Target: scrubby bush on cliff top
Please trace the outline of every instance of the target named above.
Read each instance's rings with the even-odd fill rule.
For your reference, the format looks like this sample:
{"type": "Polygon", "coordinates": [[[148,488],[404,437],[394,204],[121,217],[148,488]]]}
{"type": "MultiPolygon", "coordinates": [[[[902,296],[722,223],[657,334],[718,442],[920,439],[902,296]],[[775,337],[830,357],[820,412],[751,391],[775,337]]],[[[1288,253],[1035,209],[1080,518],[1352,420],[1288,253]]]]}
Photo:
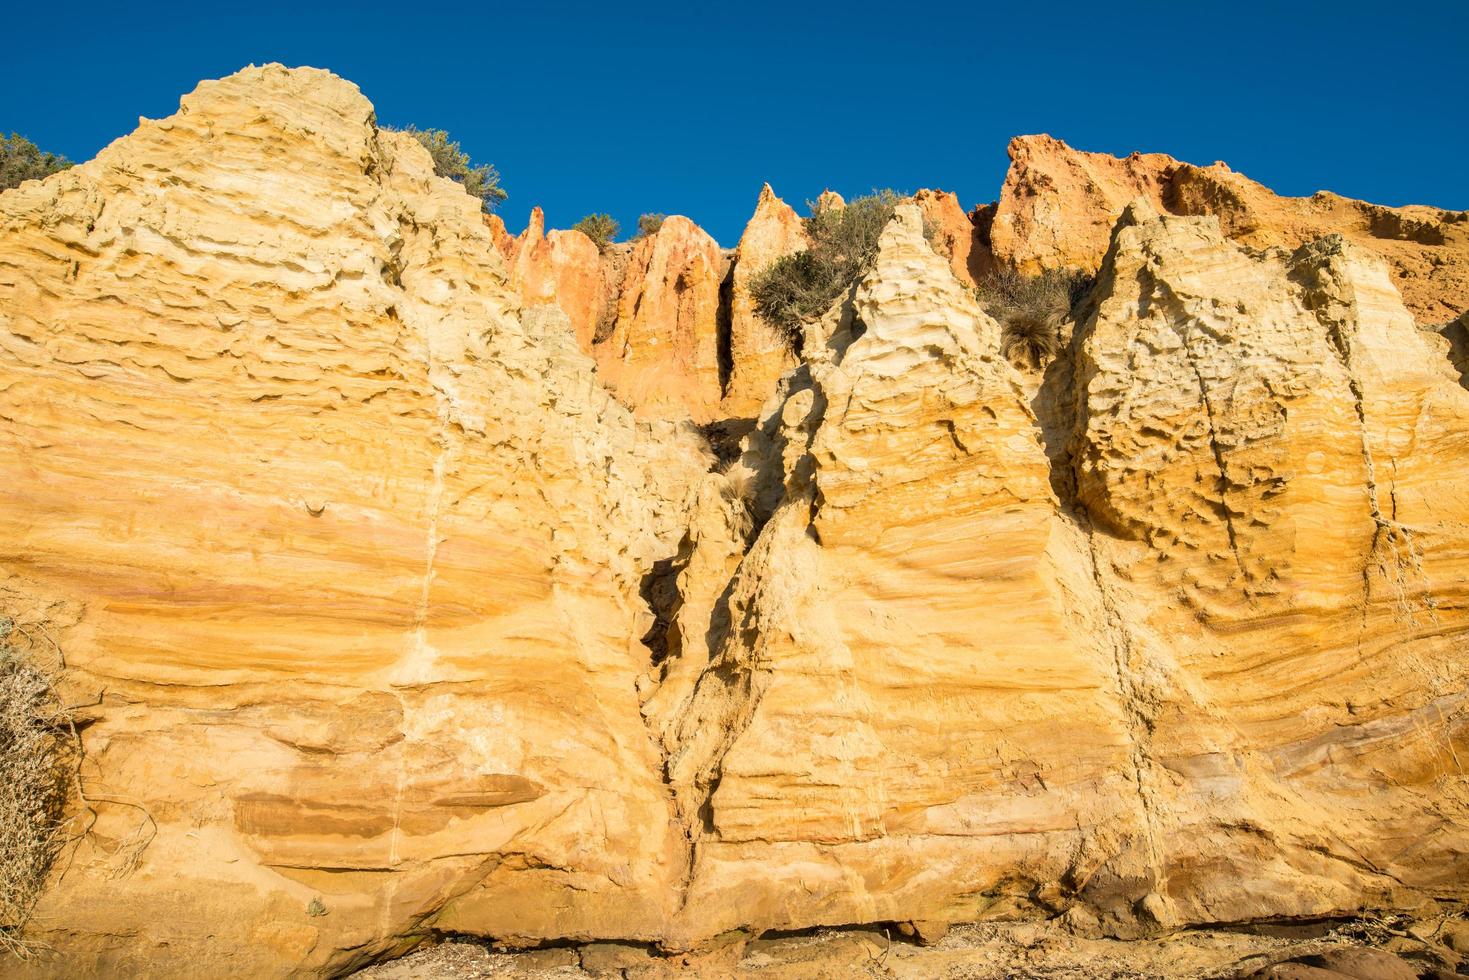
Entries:
{"type": "Polygon", "coordinates": [[[50,675],[15,641],[28,637],[9,618],[0,618],[0,951],[25,956],[30,950],[22,934],[51,866],[63,842],[63,809],[75,767],[75,734],[66,709],[53,688],[50,675]]]}
{"type": "Polygon", "coordinates": [[[978,298],[988,313],[998,321],[1002,329],[1001,352],[1018,367],[1044,368],[1057,354],[1061,345],[1061,328],[1076,305],[1092,286],[1095,278],[1073,270],[1049,269],[1036,276],[1025,276],[1010,270],[998,271],[975,287],[978,298]]]}
{"type": "Polygon", "coordinates": [[[72,162],[60,155],[43,152],[27,139],[13,132],[9,137],[0,137],[0,191],[15,187],[25,180],[40,179],[73,166],[72,162]]]}
{"type": "Polygon", "coordinates": [[[603,250],[612,243],[620,232],[620,224],[608,214],[602,213],[598,213],[585,216],[573,226],[573,230],[583,233],[595,243],[599,249],[603,250]]]}
{"type": "Polygon", "coordinates": [[[662,213],[644,213],[638,217],[636,238],[643,238],[656,234],[668,216],[662,213]]]}
{"type": "Polygon", "coordinates": [[[866,272],[877,254],[879,237],[903,197],[890,189],[855,199],[844,206],[822,206],[820,202],[808,202],[812,212],[804,224],[812,242],[812,248],[781,257],[757,273],[749,287],[756,314],[785,333],[793,348],[799,350],[805,324],[819,318],[837,298],[866,272]]]}
{"type": "Polygon", "coordinates": [[[400,130],[389,127],[381,127],[390,131],[397,131],[413,137],[431,154],[437,176],[450,178],[462,184],[468,193],[480,199],[484,211],[493,211],[496,205],[508,196],[500,186],[500,175],[493,165],[474,166],[468,154],[462,151],[458,142],[450,139],[447,131],[409,126],[400,130]]]}

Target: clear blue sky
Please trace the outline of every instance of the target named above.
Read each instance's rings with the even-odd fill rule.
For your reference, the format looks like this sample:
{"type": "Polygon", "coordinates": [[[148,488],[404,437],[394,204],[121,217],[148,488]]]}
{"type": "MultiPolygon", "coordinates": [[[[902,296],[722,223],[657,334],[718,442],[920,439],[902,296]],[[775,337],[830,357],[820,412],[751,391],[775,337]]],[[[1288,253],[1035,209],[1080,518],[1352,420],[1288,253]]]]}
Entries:
{"type": "Polygon", "coordinates": [[[360,84],[384,123],[445,127],[479,160],[496,164],[511,195],[500,211],[514,231],[538,202],[553,226],[567,226],[589,211],[609,211],[628,228],[644,210],[686,214],[733,246],[765,180],[797,206],[829,186],[849,195],[877,187],[950,189],[968,206],[994,199],[1006,169],[1005,143],[1013,134],[1048,132],[1079,148],[1112,152],[1161,151],[1204,165],[1218,159],[1284,193],[1309,194],[1321,188],[1386,204],[1421,203],[1469,210],[1469,0],[1361,2],[1125,2],[890,3],[741,0],[595,3],[192,3],[175,5],[74,1],[17,4],[0,16],[0,130],[20,132],[46,148],[83,161],[145,117],[165,117],[198,81],[269,61],[328,68],[360,84]]]}

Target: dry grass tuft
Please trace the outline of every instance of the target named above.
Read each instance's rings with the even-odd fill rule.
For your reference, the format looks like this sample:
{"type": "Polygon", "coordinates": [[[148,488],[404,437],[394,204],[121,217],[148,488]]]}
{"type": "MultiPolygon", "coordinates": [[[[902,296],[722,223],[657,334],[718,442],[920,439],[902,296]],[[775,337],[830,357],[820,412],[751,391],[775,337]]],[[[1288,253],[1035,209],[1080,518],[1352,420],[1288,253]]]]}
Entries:
{"type": "Polygon", "coordinates": [[[7,618],[0,618],[0,950],[25,958],[35,950],[22,936],[54,860],[66,841],[64,811],[78,765],[77,736],[66,707],[55,691],[53,675],[34,654],[28,632],[7,618]]]}
{"type": "Polygon", "coordinates": [[[1057,269],[1030,277],[1008,270],[997,272],[977,286],[977,294],[986,311],[1000,323],[1002,329],[1001,350],[1005,357],[1018,367],[1038,370],[1043,368],[1060,352],[1062,327],[1072,315],[1072,311],[1093,285],[1094,278],[1071,270],[1057,269]]]}

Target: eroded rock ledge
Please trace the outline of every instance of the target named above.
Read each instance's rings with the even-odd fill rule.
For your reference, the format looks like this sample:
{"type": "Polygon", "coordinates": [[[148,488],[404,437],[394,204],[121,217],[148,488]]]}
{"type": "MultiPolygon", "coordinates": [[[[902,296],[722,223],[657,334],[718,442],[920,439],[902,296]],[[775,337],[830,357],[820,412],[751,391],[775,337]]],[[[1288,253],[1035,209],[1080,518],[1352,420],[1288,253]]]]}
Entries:
{"type": "MultiPolygon", "coordinates": [[[[404,949],[432,931],[520,942],[615,940],[689,950],[723,935],[851,924],[1057,917],[1080,932],[1132,937],[1187,925],[1407,907],[1466,897],[1469,797],[1461,766],[1469,644],[1469,403],[1447,341],[1416,326],[1382,255],[1342,235],[1255,249],[1209,216],[1178,216],[1139,200],[1109,227],[1097,283],[1067,349],[1042,377],[1017,373],[965,277],[984,256],[934,253],[921,225],[958,208],[939,194],[899,208],[871,273],[810,332],[799,360],[756,331],[734,267],[732,366],[698,329],[730,274],[711,238],[675,218],[625,260],[649,271],[604,320],[605,281],[575,275],[579,242],[554,232],[509,240],[412,140],[380,131],[357,88],[322,71],[265,66],[201,85],[170,119],[148,122],[85,165],[0,195],[0,584],[8,616],[51,611],[84,727],[87,833],[65,856],[35,922],[55,954],[16,967],[19,976],[336,974],[404,949]],[[677,382],[710,416],[764,405],[736,460],[722,465],[681,411],[632,414],[603,388],[659,387],[665,349],[696,369],[677,382]],[[599,333],[627,356],[593,360],[599,333]]],[[[748,248],[772,255],[800,245],[788,208],[763,193],[748,248]]]]}

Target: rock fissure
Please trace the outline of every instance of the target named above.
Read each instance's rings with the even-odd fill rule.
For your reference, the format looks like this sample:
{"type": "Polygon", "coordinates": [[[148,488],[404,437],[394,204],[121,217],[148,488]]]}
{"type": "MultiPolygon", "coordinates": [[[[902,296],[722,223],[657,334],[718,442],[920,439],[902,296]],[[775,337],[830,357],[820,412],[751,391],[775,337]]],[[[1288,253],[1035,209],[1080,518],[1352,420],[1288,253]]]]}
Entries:
{"type": "MultiPolygon", "coordinates": [[[[1079,928],[1119,935],[1469,897],[1469,813],[1461,764],[1469,717],[1446,700],[1469,689],[1469,398],[1405,308],[1461,316],[1452,260],[1469,224],[1406,208],[1379,215],[1329,197],[1294,205],[1224,171],[1149,157],[1094,159],[1038,139],[1018,141],[1003,200],[967,220],[950,194],[918,194],[882,232],[872,268],[794,351],[752,313],[750,276],[805,243],[802,219],[765,189],[735,261],[687,217],[605,250],[536,216],[515,239],[406,135],[377,131],[362,93],[325,72],[267,66],[201,85],[169,120],[147,121],[86,164],[0,194],[0,575],[23,603],[76,602],[67,661],[92,801],[123,785],[157,827],[147,849],[80,846],[33,921],[58,956],[20,974],[331,976],[402,949],[428,928],[533,946],[586,939],[683,951],[728,937],[843,923],[912,923],[920,935],[978,919],[1065,915],[1079,928]],[[1101,268],[1082,323],[1045,375],[1019,375],[1000,357],[1003,329],[974,300],[976,269],[1101,268]],[[1278,250],[1351,214],[1389,237],[1352,237],[1297,289],[1278,250]],[[1193,217],[1119,209],[1140,194],[1193,217]]],[[[99,806],[95,840],[126,840],[133,824],[99,806]]]]}

